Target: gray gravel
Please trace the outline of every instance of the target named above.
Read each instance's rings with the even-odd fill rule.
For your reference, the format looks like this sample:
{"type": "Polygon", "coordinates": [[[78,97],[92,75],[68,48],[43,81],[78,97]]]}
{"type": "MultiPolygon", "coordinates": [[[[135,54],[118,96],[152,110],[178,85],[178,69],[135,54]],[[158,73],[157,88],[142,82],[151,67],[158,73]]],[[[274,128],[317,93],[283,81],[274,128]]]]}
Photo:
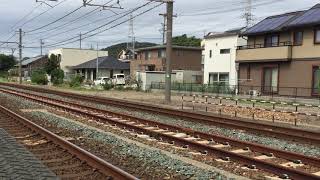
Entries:
{"type": "MultiPolygon", "coordinates": [[[[257,135],[245,132],[241,132],[237,130],[222,128],[210,125],[206,125],[199,123],[192,122],[177,118],[170,117],[161,115],[155,115],[150,113],[138,111],[134,111],[123,108],[120,108],[112,106],[108,106],[99,104],[95,104],[81,101],[80,103],[86,105],[93,107],[121,113],[126,113],[136,117],[147,119],[168,124],[182,126],[180,127],[190,128],[194,130],[209,133],[215,134],[227,137],[233,138],[244,141],[257,143],[278,149],[299,153],[310,156],[320,157],[320,146],[305,145],[275,138],[257,135]]],[[[49,97],[76,102],[80,102],[73,99],[50,94],[38,93],[32,92],[27,90],[23,90],[23,91],[41,95],[45,95],[49,97]]]]}
{"type": "Polygon", "coordinates": [[[178,160],[173,159],[161,153],[160,150],[151,150],[142,148],[133,144],[129,144],[113,136],[107,135],[95,130],[95,129],[80,125],[67,120],[67,119],[55,117],[42,112],[31,112],[32,116],[36,118],[41,119],[60,128],[69,129],[81,133],[85,137],[98,141],[102,143],[111,145],[117,150],[112,152],[113,156],[128,157],[134,157],[144,161],[146,167],[156,164],[160,166],[165,167],[169,170],[176,172],[188,178],[195,177],[198,179],[208,179],[212,178],[221,179],[226,179],[223,175],[213,172],[206,171],[195,167],[178,160]]]}

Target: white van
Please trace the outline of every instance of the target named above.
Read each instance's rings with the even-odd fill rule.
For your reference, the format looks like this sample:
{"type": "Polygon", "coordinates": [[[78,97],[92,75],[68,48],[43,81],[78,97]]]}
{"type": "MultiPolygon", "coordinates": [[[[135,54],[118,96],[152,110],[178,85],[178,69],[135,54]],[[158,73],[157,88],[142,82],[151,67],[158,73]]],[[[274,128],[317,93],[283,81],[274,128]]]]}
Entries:
{"type": "Polygon", "coordinates": [[[125,85],[125,74],[115,74],[114,76],[113,74],[112,83],[115,85],[125,85]]]}

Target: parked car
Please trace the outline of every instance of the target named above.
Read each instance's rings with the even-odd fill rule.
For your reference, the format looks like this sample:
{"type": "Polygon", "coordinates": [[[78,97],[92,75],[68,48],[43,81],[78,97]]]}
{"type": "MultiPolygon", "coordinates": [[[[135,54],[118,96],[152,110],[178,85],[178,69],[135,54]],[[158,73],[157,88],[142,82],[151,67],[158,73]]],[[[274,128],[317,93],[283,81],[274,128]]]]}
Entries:
{"type": "Polygon", "coordinates": [[[114,76],[113,74],[112,83],[115,85],[125,85],[125,74],[115,74],[114,76]]]}
{"type": "Polygon", "coordinates": [[[110,82],[112,80],[108,77],[101,77],[97,78],[94,82],[94,85],[102,85],[110,82]]]}

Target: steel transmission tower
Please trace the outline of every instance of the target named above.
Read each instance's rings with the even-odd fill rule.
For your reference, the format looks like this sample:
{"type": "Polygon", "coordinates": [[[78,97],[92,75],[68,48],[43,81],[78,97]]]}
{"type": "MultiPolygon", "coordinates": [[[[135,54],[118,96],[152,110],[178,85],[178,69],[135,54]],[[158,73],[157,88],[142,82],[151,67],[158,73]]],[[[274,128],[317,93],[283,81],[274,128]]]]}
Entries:
{"type": "Polygon", "coordinates": [[[134,57],[135,49],[135,40],[134,25],[133,16],[131,13],[130,17],[129,26],[128,39],[127,48],[128,50],[132,50],[133,54],[134,57]],[[130,42],[131,40],[131,44],[130,42]]]}
{"type": "Polygon", "coordinates": [[[246,23],[245,27],[248,28],[250,28],[254,23],[254,19],[252,11],[252,0],[244,0],[246,1],[245,12],[243,16],[244,20],[245,18],[246,23]]]}

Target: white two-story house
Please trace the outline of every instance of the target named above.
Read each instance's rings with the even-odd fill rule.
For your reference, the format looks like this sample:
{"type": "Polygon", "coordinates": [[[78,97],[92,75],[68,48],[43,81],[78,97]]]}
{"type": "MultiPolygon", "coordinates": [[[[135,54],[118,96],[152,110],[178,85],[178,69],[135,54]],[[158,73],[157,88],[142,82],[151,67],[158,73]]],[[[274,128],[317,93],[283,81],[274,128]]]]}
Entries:
{"type": "Polygon", "coordinates": [[[236,59],[236,51],[238,46],[244,45],[248,42],[246,39],[239,36],[243,29],[244,28],[238,28],[240,29],[231,30],[221,33],[210,33],[206,36],[202,42],[202,45],[204,49],[202,55],[203,60],[204,84],[222,84],[234,86],[237,85],[238,80],[237,77],[237,69],[235,61],[236,59]]]}

